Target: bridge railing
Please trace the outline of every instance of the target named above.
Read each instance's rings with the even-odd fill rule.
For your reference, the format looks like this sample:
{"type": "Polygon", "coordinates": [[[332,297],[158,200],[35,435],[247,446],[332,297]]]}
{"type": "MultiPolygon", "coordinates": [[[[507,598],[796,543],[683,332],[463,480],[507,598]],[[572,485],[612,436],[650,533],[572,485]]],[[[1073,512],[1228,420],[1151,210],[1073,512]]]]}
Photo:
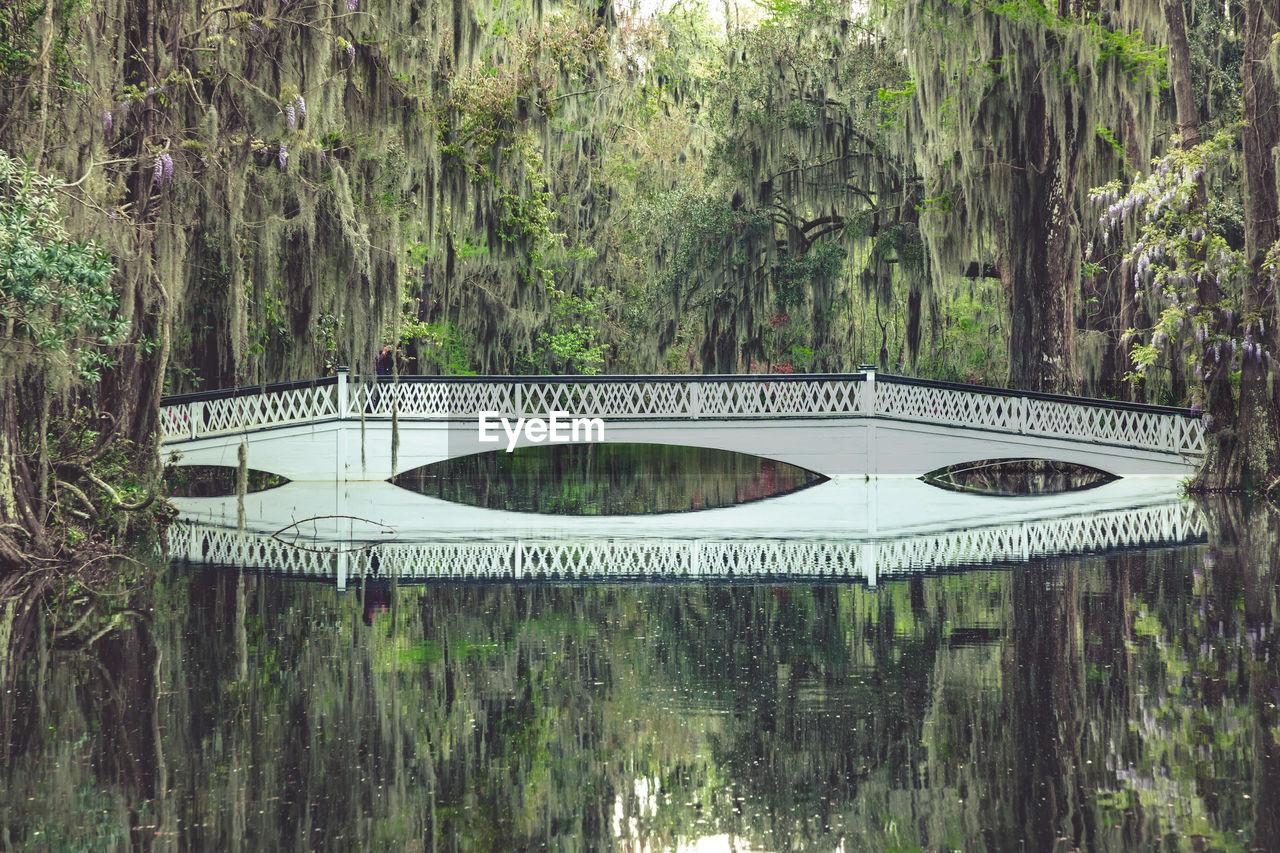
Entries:
{"type": "Polygon", "coordinates": [[[473,416],[483,411],[522,416],[564,412],[577,416],[641,419],[684,418],[793,417],[866,414],[863,374],[834,375],[736,376],[712,377],[650,376],[622,377],[524,377],[472,379],[425,377],[402,378],[400,382],[352,385],[350,415],[418,417],[443,416],[473,416]]]}
{"type": "Polygon", "coordinates": [[[1185,409],[963,385],[927,381],[881,374],[874,377],[873,414],[912,420],[968,426],[1054,438],[1080,439],[1188,455],[1202,455],[1205,445],[1202,421],[1185,409]]]}
{"type": "Polygon", "coordinates": [[[424,417],[463,417],[491,411],[510,416],[544,415],[554,411],[576,416],[637,419],[762,418],[875,416],[1032,435],[1090,441],[1192,456],[1204,454],[1204,431],[1200,420],[1182,409],[928,381],[872,373],[759,376],[403,377],[350,382],[345,372],[326,379],[165,398],[161,411],[162,441],[174,441],[275,426],[337,418],[424,417]]]}
{"type": "Polygon", "coordinates": [[[339,377],[328,377],[304,382],[280,383],[221,391],[204,392],[166,397],[160,409],[160,429],[162,442],[195,438],[266,427],[308,422],[337,417],[339,412],[339,377]]]}
{"type": "Polygon", "coordinates": [[[728,578],[808,577],[876,580],[887,575],[1022,562],[1032,559],[1189,543],[1204,538],[1203,522],[1193,503],[1173,502],[1154,506],[931,533],[895,539],[804,540],[635,540],[412,542],[356,546],[307,541],[302,549],[274,536],[179,522],[169,528],[167,542],[170,557],[197,563],[263,569],[295,576],[325,579],[393,576],[408,582],[450,579],[719,577],[728,578]]]}

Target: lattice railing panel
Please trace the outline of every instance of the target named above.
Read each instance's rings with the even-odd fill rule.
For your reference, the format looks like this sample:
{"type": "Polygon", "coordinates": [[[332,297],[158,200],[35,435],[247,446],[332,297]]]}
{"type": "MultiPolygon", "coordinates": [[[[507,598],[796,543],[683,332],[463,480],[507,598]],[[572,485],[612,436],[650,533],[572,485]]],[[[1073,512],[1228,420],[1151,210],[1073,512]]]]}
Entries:
{"type": "Polygon", "coordinates": [[[518,543],[507,541],[489,542],[410,544],[391,546],[380,546],[353,554],[357,559],[353,564],[355,573],[368,572],[376,576],[394,576],[402,580],[469,579],[504,578],[510,575],[518,543]]]}
{"type": "Polygon", "coordinates": [[[447,383],[414,382],[410,383],[351,384],[351,401],[349,414],[356,418],[362,413],[367,416],[390,416],[394,411],[401,417],[430,416],[446,416],[452,414],[472,415],[483,411],[506,413],[514,412],[514,384],[502,382],[447,383]]]}
{"type": "Polygon", "coordinates": [[[336,417],[337,413],[335,385],[325,385],[234,396],[165,406],[161,410],[162,439],[199,437],[293,423],[304,423],[336,417]]]}
{"type": "Polygon", "coordinates": [[[855,542],[803,542],[784,540],[780,541],[734,542],[700,542],[699,561],[702,575],[742,577],[816,577],[847,578],[860,577],[864,574],[863,558],[867,543],[855,542]]]}
{"type": "Polygon", "coordinates": [[[196,407],[202,405],[198,403],[188,403],[186,404],[175,404],[161,407],[159,411],[159,432],[161,441],[184,439],[194,437],[195,433],[194,411],[196,407]]]}
{"type": "Polygon", "coordinates": [[[1182,454],[1197,455],[1204,453],[1204,430],[1199,419],[1165,411],[1147,411],[1091,405],[1086,401],[1040,399],[903,383],[877,382],[875,393],[875,414],[912,420],[976,427],[1044,436],[1086,440],[1182,454]]]}
{"type": "Polygon", "coordinates": [[[914,420],[1017,431],[1020,426],[1023,398],[986,394],[947,388],[878,382],[875,391],[875,414],[914,420]]]}
{"type": "Polygon", "coordinates": [[[670,382],[641,382],[620,381],[588,384],[569,384],[549,382],[532,382],[521,385],[517,393],[518,414],[543,414],[555,411],[562,411],[581,416],[610,417],[689,417],[697,414],[692,399],[692,383],[674,381],[670,382]]]}
{"type": "Polygon", "coordinates": [[[774,381],[656,380],[631,381],[622,380],[585,383],[530,381],[458,383],[421,382],[352,386],[351,415],[388,416],[394,409],[403,416],[474,415],[481,411],[533,415],[564,411],[576,416],[642,418],[651,417],[684,418],[738,416],[859,414],[862,410],[861,386],[857,380],[774,381]]]}
{"type": "Polygon", "coordinates": [[[864,413],[860,382],[852,380],[813,380],[809,381],[760,381],[725,383],[708,382],[699,384],[700,414],[710,417],[739,415],[748,416],[777,415],[823,415],[842,414],[851,415],[864,413]]]}

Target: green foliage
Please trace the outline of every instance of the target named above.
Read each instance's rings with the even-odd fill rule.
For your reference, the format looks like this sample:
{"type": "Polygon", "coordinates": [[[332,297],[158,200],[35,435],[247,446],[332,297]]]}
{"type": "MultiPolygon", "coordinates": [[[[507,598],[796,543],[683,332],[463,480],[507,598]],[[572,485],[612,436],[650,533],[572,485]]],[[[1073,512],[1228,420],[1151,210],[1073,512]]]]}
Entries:
{"type": "Polygon", "coordinates": [[[0,151],[0,317],[14,324],[15,338],[34,346],[32,354],[42,361],[61,359],[75,364],[81,378],[95,382],[111,361],[106,348],[119,342],[127,332],[128,324],[114,315],[119,300],[109,285],[116,268],[96,244],[72,241],[64,225],[57,194],[63,183],[54,178],[37,174],[20,161],[0,151]]]}
{"type": "Polygon", "coordinates": [[[909,79],[904,87],[897,89],[878,88],[876,96],[881,108],[881,127],[889,127],[895,125],[899,120],[901,110],[908,104],[916,89],[915,81],[909,79]]]}
{"type": "Polygon", "coordinates": [[[1158,85],[1166,85],[1167,47],[1148,43],[1141,32],[1123,32],[1108,30],[1095,20],[1090,20],[1087,25],[1091,34],[1098,44],[1100,57],[1104,59],[1117,59],[1127,74],[1134,79],[1148,78],[1158,85]]]}
{"type": "Polygon", "coordinates": [[[1129,161],[1124,147],[1116,137],[1112,130],[1102,125],[1098,125],[1095,129],[1097,136],[1105,142],[1116,154],[1124,165],[1126,171],[1132,170],[1132,165],[1129,161]]]}
{"type": "Polygon", "coordinates": [[[847,253],[843,246],[833,241],[825,241],[812,246],[809,251],[799,255],[785,254],[773,270],[775,291],[778,305],[785,308],[799,305],[805,298],[809,288],[817,279],[831,280],[838,276],[843,268],[847,253]]]}
{"type": "Polygon", "coordinates": [[[403,343],[417,345],[420,358],[431,365],[442,375],[473,375],[476,371],[471,367],[470,356],[475,344],[454,322],[446,320],[433,323],[427,323],[413,319],[405,319],[402,324],[400,335],[403,343]]]}
{"type": "Polygon", "coordinates": [[[292,336],[287,318],[287,307],[268,288],[259,299],[260,319],[256,317],[249,321],[248,332],[250,345],[247,352],[250,356],[261,357],[269,351],[279,353],[287,350],[292,344],[292,336]]]}
{"type": "Polygon", "coordinates": [[[42,4],[31,2],[19,2],[0,6],[0,54],[0,79],[11,78],[28,71],[38,58],[40,48],[35,27],[43,12],[42,4]]]}
{"type": "Polygon", "coordinates": [[[548,329],[537,336],[538,354],[544,364],[554,373],[566,372],[587,375],[599,374],[605,359],[606,346],[600,342],[599,324],[603,322],[604,316],[601,306],[590,297],[562,296],[555,300],[548,329]]]}

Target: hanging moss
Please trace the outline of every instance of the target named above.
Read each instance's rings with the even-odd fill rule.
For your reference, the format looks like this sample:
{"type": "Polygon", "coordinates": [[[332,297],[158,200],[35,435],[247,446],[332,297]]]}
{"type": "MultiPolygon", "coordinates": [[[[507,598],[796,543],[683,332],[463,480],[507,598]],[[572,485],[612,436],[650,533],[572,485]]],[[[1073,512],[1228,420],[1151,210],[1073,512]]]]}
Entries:
{"type": "Polygon", "coordinates": [[[899,142],[904,155],[914,158],[936,203],[925,207],[922,224],[935,278],[956,274],[975,258],[997,262],[1015,320],[1010,341],[1011,378],[1019,386],[1064,391],[1076,389],[1075,331],[1076,283],[1080,266],[1079,210],[1087,190],[1115,172],[1117,153],[1093,128],[1138,124],[1130,135],[1140,163],[1149,157],[1149,135],[1141,125],[1153,115],[1162,69],[1162,55],[1143,34],[1164,30],[1158,3],[1105,3],[1086,12],[1064,3],[1050,9],[1041,3],[965,4],[939,1],[896,4],[887,19],[904,44],[913,84],[899,142]]]}

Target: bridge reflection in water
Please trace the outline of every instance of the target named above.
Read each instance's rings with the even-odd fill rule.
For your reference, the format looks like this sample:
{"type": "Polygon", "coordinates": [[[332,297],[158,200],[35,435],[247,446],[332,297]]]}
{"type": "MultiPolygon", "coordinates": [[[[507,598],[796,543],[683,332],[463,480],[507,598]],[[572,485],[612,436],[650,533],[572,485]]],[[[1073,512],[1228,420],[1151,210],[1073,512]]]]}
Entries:
{"type": "Polygon", "coordinates": [[[862,581],[873,587],[884,578],[989,565],[1024,563],[1034,559],[1191,544],[1204,541],[1206,528],[1191,502],[1173,501],[1137,507],[887,537],[812,539],[769,538],[679,539],[612,538],[538,539],[519,538],[448,541],[381,542],[299,539],[188,522],[176,523],[168,532],[169,557],[194,563],[270,571],[298,578],[334,582],[341,590],[364,579],[394,579],[403,584],[448,581],[805,580],[862,581]]]}

